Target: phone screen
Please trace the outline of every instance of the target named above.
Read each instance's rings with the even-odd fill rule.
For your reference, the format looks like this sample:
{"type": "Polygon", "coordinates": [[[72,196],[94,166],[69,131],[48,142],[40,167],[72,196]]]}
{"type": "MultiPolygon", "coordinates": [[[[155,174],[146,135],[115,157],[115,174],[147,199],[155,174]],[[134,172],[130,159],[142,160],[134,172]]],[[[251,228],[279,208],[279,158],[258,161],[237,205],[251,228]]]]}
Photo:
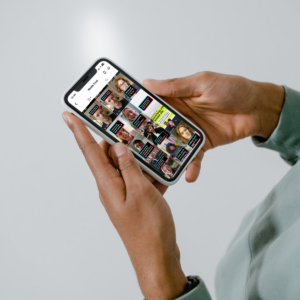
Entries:
{"type": "Polygon", "coordinates": [[[123,143],[133,152],[136,158],[146,164],[149,168],[168,181],[173,181],[180,173],[180,169],[185,167],[189,159],[200,145],[203,139],[202,133],[194,127],[192,123],[181,117],[170,107],[154,96],[113,63],[107,60],[101,59],[86,74],[65,96],[65,102],[106,135],[114,141],[123,143]]]}

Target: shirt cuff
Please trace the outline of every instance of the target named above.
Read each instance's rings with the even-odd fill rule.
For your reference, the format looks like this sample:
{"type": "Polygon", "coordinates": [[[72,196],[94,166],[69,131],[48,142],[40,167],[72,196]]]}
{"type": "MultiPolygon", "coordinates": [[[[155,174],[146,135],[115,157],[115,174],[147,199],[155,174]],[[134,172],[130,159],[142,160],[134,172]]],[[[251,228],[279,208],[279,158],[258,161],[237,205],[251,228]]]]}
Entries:
{"type": "Polygon", "coordinates": [[[189,277],[198,279],[199,283],[195,288],[188,293],[180,297],[175,299],[176,300],[211,300],[211,297],[205,285],[205,284],[200,277],[196,276],[189,276],[189,277]]]}
{"type": "Polygon", "coordinates": [[[252,137],[252,140],[256,146],[261,147],[267,148],[279,152],[281,157],[285,160],[288,164],[293,165],[299,160],[300,156],[300,92],[294,90],[285,86],[285,101],[281,113],[278,125],[277,126],[271,135],[267,140],[260,137],[252,137]]]}

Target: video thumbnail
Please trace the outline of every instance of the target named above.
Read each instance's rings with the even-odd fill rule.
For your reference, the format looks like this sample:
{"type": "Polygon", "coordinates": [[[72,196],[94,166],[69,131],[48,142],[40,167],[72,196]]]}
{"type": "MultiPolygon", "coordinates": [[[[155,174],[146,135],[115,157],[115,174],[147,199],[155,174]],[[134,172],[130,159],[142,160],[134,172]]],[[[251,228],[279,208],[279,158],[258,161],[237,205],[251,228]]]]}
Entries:
{"type": "Polygon", "coordinates": [[[121,116],[125,119],[131,124],[138,116],[138,115],[142,113],[139,109],[130,103],[128,103],[128,104],[123,111],[121,116]]]}
{"type": "Polygon", "coordinates": [[[175,159],[181,161],[179,162],[183,162],[188,156],[190,152],[185,148],[183,147],[182,146],[180,150],[179,148],[179,152],[178,150],[177,153],[175,157],[175,159]]]}
{"type": "Polygon", "coordinates": [[[129,145],[130,150],[144,158],[149,164],[153,166],[156,162],[156,157],[158,156],[159,157],[164,154],[164,152],[158,148],[154,146],[151,142],[140,133],[135,137],[135,138],[133,142],[129,145]]]}
{"type": "Polygon", "coordinates": [[[174,131],[173,131],[172,135],[176,137],[176,138],[180,140],[184,143],[192,148],[195,146],[195,141],[196,143],[200,140],[196,137],[195,136],[195,140],[192,144],[188,145],[189,142],[193,136],[195,132],[193,129],[188,126],[185,122],[181,121],[174,131]],[[189,145],[193,145],[193,147],[191,146],[189,145]]]}
{"type": "Polygon", "coordinates": [[[125,98],[129,101],[135,96],[140,89],[140,87],[139,86],[135,84],[124,75],[121,73],[119,73],[112,81],[109,85],[111,87],[118,92],[121,96],[125,98]]]}
{"type": "Polygon", "coordinates": [[[147,119],[147,120],[144,124],[143,130],[143,134],[145,137],[156,145],[160,145],[165,139],[169,137],[169,133],[165,131],[162,127],[155,123],[153,120],[147,119]]]}
{"type": "Polygon", "coordinates": [[[172,135],[162,143],[159,147],[161,149],[169,156],[180,164],[183,162],[190,153],[191,152],[183,147],[186,146],[182,144],[182,142],[177,139],[173,136],[172,135]]]}
{"type": "Polygon", "coordinates": [[[180,165],[175,161],[164,153],[164,152],[160,150],[159,152],[158,150],[154,158],[152,159],[151,164],[154,169],[159,170],[161,174],[168,178],[170,178],[174,177],[174,176],[180,167],[180,165]]]}
{"type": "Polygon", "coordinates": [[[200,135],[199,134],[195,132],[192,137],[189,141],[187,145],[192,148],[194,148],[196,145],[201,139],[200,135]]]}
{"type": "Polygon", "coordinates": [[[113,114],[113,112],[99,102],[98,101],[94,101],[92,105],[88,108],[85,114],[87,116],[96,123],[96,124],[104,129],[107,129],[110,125],[116,118],[116,115],[113,114]]]}
{"type": "Polygon", "coordinates": [[[165,177],[170,178],[174,177],[174,176],[178,170],[180,166],[179,164],[171,159],[170,159],[162,166],[161,170],[164,174],[165,177]]]}
{"type": "Polygon", "coordinates": [[[129,125],[126,120],[125,120],[120,117],[118,117],[110,126],[107,131],[109,133],[115,137],[121,142],[127,145],[131,144],[134,139],[137,135],[138,131],[129,125]]]}
{"type": "Polygon", "coordinates": [[[135,138],[133,142],[131,143],[129,147],[133,152],[138,153],[144,146],[148,141],[148,139],[144,137],[140,132],[135,138]]]}
{"type": "Polygon", "coordinates": [[[139,155],[145,159],[147,159],[156,147],[151,143],[148,141],[147,141],[138,153],[139,155]]]}
{"type": "Polygon", "coordinates": [[[104,103],[106,107],[107,107],[115,113],[113,114],[119,115],[123,110],[129,102],[125,99],[123,98],[117,93],[112,89],[106,88],[105,90],[96,97],[97,101],[104,103]]]}
{"type": "Polygon", "coordinates": [[[164,123],[165,127],[164,127],[167,132],[172,133],[175,129],[177,126],[182,120],[179,116],[175,115],[174,114],[172,118],[167,118],[164,123]]]}
{"type": "Polygon", "coordinates": [[[154,165],[154,166],[160,170],[162,169],[160,168],[164,168],[163,167],[168,160],[169,159],[168,156],[167,156],[163,154],[156,160],[156,161],[154,165]]]}

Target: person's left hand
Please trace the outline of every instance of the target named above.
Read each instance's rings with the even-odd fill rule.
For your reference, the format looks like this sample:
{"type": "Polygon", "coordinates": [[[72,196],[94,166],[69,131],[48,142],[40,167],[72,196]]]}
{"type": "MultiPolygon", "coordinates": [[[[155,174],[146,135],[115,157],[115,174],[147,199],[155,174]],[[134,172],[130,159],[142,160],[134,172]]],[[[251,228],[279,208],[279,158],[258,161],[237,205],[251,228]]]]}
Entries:
{"type": "Polygon", "coordinates": [[[95,178],[98,187],[100,199],[124,243],[136,272],[142,292],[147,300],[173,299],[179,296],[184,290],[187,280],[180,266],[180,254],[176,242],[175,226],[171,211],[166,201],[162,195],[167,188],[142,171],[130,150],[123,143],[118,143],[112,146],[103,141],[98,145],[84,124],[72,114],[65,112],[63,118],[73,132],[77,142],[95,178]]]}

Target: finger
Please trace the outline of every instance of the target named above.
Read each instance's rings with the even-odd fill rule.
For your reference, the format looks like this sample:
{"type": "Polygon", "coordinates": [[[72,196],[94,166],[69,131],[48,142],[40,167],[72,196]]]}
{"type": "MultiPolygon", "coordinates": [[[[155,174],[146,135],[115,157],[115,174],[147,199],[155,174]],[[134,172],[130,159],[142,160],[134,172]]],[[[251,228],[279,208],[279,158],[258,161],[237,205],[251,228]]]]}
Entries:
{"type": "Polygon", "coordinates": [[[204,153],[202,149],[201,149],[197,155],[187,168],[185,177],[187,182],[195,182],[199,176],[201,167],[201,163],[204,153]]]}
{"type": "Polygon", "coordinates": [[[104,140],[101,140],[99,144],[99,145],[102,149],[104,152],[104,153],[108,154],[108,151],[111,146],[109,143],[104,140]]]}
{"type": "MultiPolygon", "coordinates": [[[[145,178],[157,188],[161,194],[164,194],[166,191],[168,187],[162,184],[155,179],[150,175],[144,171],[142,171],[143,174],[145,178]]],[[[104,152],[105,153],[106,153],[109,155],[108,153],[110,148],[111,148],[111,145],[104,140],[102,140],[99,145],[100,145],[104,152]]],[[[113,165],[117,168],[114,163],[112,159],[109,156],[109,159],[113,165]]]]}
{"type": "Polygon", "coordinates": [[[109,155],[109,150],[111,146],[111,145],[104,140],[102,140],[99,144],[99,145],[105,154],[111,164],[116,168],[116,166],[115,166],[113,161],[109,155]]]}
{"type": "Polygon", "coordinates": [[[133,154],[131,152],[124,144],[120,143],[116,143],[109,149],[109,154],[117,168],[119,169],[125,182],[126,190],[138,187],[142,180],[146,180],[139,165],[133,154]]]}
{"type": "Polygon", "coordinates": [[[142,171],[147,180],[151,181],[149,182],[153,184],[156,182],[156,179],[155,179],[150,175],[144,171],[142,171]]]}
{"type": "Polygon", "coordinates": [[[179,262],[180,260],[180,250],[177,243],[176,242],[176,246],[175,251],[177,252],[175,252],[177,257],[178,257],[179,262]]]}
{"type": "Polygon", "coordinates": [[[104,196],[108,193],[106,192],[114,188],[114,180],[107,180],[107,178],[121,178],[119,174],[115,168],[110,164],[107,157],[101,148],[97,143],[83,123],[77,117],[72,114],[68,112],[63,112],[63,118],[73,133],[80,149],[81,149],[90,168],[96,180],[100,194],[104,196]]]}
{"type": "Polygon", "coordinates": [[[143,81],[143,85],[150,90],[155,93],[162,96],[171,97],[190,97],[194,96],[195,88],[197,84],[197,80],[195,75],[185,77],[172,79],[162,80],[146,79],[143,81]]]}

